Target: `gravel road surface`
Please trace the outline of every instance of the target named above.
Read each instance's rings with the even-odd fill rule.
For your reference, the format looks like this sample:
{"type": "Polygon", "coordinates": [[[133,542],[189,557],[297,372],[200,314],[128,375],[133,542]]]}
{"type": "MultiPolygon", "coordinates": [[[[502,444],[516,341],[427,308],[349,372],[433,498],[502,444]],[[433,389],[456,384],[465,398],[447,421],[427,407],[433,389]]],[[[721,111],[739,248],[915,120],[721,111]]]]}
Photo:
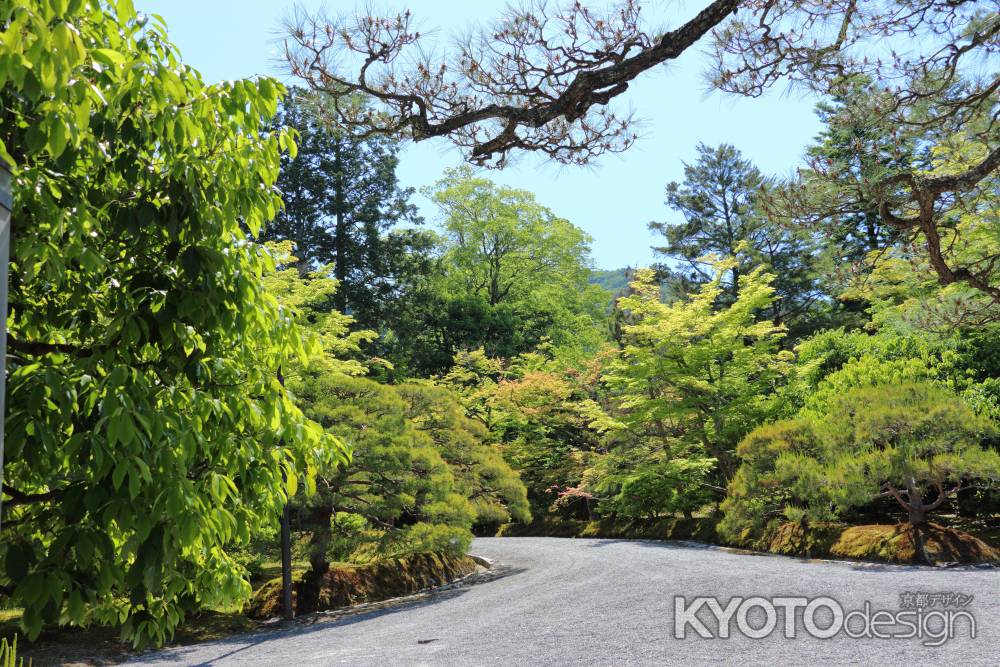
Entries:
{"type": "MultiPolygon", "coordinates": [[[[421,665],[813,665],[857,665],[936,664],[952,666],[1000,665],[1000,570],[985,568],[930,568],[800,560],[786,557],[743,554],[692,543],[554,538],[475,539],[471,552],[496,561],[495,568],[478,580],[388,608],[337,619],[318,617],[293,627],[145,654],[130,665],[347,665],[354,666],[421,665]],[[955,620],[955,637],[934,648],[921,644],[930,638],[850,638],[842,632],[830,639],[811,638],[802,624],[803,607],[798,608],[793,639],[785,638],[784,607],[776,607],[775,629],[764,639],[750,639],[739,635],[737,605],[732,606],[731,638],[700,638],[689,623],[684,640],[675,638],[675,596],[685,596],[689,606],[695,596],[716,596],[723,610],[733,597],[828,596],[840,602],[846,614],[870,602],[872,614],[881,609],[898,614],[902,605],[921,600],[903,593],[963,594],[974,599],[939,596],[926,600],[930,611],[946,603],[975,617],[977,636],[969,639],[967,618],[955,620]]],[[[748,604],[745,617],[752,630],[766,625],[766,610],[748,604]]],[[[717,634],[718,625],[707,604],[696,614],[710,633],[717,634]]],[[[820,631],[833,620],[828,608],[819,605],[813,619],[820,631]]],[[[939,615],[926,618],[931,635],[941,626],[939,615]]],[[[892,624],[875,630],[903,633],[906,627],[892,624]]],[[[857,633],[864,621],[856,615],[848,625],[857,633]]]]}

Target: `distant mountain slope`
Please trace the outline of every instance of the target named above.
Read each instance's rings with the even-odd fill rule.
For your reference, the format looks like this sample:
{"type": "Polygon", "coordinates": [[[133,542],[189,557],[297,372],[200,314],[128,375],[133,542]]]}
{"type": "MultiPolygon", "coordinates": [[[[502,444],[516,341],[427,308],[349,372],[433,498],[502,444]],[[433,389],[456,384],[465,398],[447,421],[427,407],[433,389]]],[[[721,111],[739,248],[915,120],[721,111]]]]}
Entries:
{"type": "Polygon", "coordinates": [[[617,294],[623,290],[628,284],[627,272],[630,270],[626,268],[606,270],[595,270],[591,271],[590,282],[599,286],[609,291],[613,294],[617,294]]]}
{"type": "MultiPolygon", "coordinates": [[[[622,295],[630,280],[629,275],[635,270],[631,268],[622,268],[610,270],[591,270],[590,283],[598,285],[611,292],[612,298],[622,295]]],[[[661,299],[666,303],[673,301],[674,297],[670,285],[665,282],[661,285],[661,299]]]]}

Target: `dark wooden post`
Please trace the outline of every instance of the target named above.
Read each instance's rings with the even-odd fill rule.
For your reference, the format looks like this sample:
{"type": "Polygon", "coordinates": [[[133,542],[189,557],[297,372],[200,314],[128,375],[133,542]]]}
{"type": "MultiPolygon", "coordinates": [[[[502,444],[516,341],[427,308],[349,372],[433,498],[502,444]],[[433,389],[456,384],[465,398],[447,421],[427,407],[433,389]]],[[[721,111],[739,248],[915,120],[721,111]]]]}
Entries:
{"type": "MultiPolygon", "coordinates": [[[[286,500],[282,509],[281,526],[281,551],[282,573],[283,619],[290,620],[294,618],[292,583],[291,545],[290,522],[290,511],[289,504],[286,500]]],[[[284,380],[280,366],[277,373],[279,383],[284,387],[284,380]]]]}

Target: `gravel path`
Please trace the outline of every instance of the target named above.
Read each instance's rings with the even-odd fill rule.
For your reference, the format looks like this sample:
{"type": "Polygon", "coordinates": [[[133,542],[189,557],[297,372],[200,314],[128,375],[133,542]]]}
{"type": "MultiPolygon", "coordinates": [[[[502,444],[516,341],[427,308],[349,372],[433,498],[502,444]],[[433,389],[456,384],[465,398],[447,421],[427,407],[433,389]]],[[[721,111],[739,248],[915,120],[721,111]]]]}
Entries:
{"type": "MultiPolygon", "coordinates": [[[[477,583],[462,585],[390,608],[338,619],[317,618],[305,625],[143,655],[130,665],[347,665],[356,666],[417,665],[844,665],[938,664],[972,666],[1000,664],[1000,570],[985,568],[932,568],[841,563],[744,554],[691,543],[555,538],[476,539],[471,552],[496,561],[497,567],[477,583]],[[767,638],[754,640],[739,635],[734,614],[731,639],[700,639],[688,625],[686,639],[674,638],[674,596],[718,596],[723,608],[732,597],[831,596],[849,612],[869,601],[873,610],[899,611],[903,592],[961,593],[975,597],[965,608],[976,617],[977,637],[969,640],[966,621],[956,622],[956,637],[935,648],[924,647],[920,639],[849,638],[842,633],[828,640],[807,637],[799,615],[794,639],[784,638],[784,611],[779,606],[776,629],[767,638]]],[[[767,619],[759,607],[749,613],[751,627],[760,627],[767,619]]],[[[697,615],[714,634],[717,626],[707,607],[697,615]]],[[[828,611],[820,610],[814,618],[821,629],[829,623],[828,611]]]]}

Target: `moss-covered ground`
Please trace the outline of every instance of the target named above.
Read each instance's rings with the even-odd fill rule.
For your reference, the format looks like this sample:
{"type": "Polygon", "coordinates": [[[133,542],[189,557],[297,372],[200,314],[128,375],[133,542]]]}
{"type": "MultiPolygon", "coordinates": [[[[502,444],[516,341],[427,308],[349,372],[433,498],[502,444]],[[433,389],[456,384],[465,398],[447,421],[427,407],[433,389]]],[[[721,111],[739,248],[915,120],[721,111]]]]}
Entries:
{"type": "Polygon", "coordinates": [[[786,523],[774,525],[759,535],[747,535],[737,540],[724,540],[718,535],[714,517],[689,518],[660,517],[655,519],[622,521],[597,520],[587,521],[544,518],[527,525],[508,524],[500,528],[497,535],[510,537],[529,536],[677,540],[692,540],[790,556],[920,564],[935,563],[1000,563],[1000,551],[995,546],[988,528],[997,526],[995,521],[965,522],[962,530],[931,523],[916,531],[908,524],[894,524],[850,525],[831,523],[808,525],[786,523]]]}

